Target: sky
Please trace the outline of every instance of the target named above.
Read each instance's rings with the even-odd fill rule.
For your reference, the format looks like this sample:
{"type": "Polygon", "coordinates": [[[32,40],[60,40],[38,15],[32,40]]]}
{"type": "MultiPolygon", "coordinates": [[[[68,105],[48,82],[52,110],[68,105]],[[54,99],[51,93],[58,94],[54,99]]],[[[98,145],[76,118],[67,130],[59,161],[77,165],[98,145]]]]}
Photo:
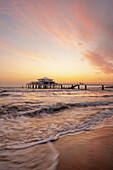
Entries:
{"type": "Polygon", "coordinates": [[[62,83],[93,82],[113,82],[113,0],[0,0],[0,86],[19,86],[28,82],[35,81],[39,78],[46,77],[53,78],[57,82],[62,83]]]}

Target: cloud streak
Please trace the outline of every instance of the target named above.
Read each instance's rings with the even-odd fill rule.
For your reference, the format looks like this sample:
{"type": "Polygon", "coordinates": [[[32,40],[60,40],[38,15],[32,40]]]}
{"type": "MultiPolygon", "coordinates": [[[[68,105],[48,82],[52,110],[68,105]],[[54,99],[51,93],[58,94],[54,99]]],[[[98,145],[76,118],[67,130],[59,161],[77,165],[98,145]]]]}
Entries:
{"type": "Polygon", "coordinates": [[[4,42],[1,43],[0,41],[0,49],[6,51],[13,53],[22,57],[24,57],[22,56],[26,57],[26,59],[34,61],[38,61],[38,62],[42,60],[42,61],[45,60],[56,60],[56,57],[54,56],[52,56],[41,54],[40,53],[27,51],[28,52],[21,50],[16,50],[18,49],[14,48],[14,45],[12,48],[11,44],[5,43],[6,42],[2,43],[4,42]]]}

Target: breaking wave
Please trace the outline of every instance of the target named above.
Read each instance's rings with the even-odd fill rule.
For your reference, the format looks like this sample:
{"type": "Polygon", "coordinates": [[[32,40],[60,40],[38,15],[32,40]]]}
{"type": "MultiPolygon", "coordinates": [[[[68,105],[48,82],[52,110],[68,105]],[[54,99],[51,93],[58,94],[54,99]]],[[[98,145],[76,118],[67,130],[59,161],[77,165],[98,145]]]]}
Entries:
{"type": "Polygon", "coordinates": [[[39,116],[43,114],[43,113],[46,114],[50,114],[61,113],[62,111],[69,110],[75,108],[94,107],[92,106],[108,106],[112,104],[113,104],[113,101],[104,101],[90,102],[74,103],[57,103],[54,105],[43,105],[43,102],[38,101],[36,102],[31,102],[27,101],[25,102],[21,102],[16,104],[16,103],[4,105],[3,104],[0,108],[0,116],[5,115],[5,116],[7,115],[11,116],[10,115],[15,117],[20,116],[26,116],[30,117],[39,116]]]}

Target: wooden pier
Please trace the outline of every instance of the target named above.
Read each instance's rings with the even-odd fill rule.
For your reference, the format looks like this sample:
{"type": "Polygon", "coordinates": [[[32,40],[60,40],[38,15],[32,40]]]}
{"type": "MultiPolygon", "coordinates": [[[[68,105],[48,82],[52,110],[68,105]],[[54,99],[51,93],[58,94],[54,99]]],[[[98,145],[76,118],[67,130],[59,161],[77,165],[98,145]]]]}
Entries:
{"type": "Polygon", "coordinates": [[[74,89],[83,90],[87,90],[91,88],[91,90],[93,86],[96,87],[98,87],[102,89],[103,91],[106,87],[106,89],[109,88],[113,88],[113,85],[109,84],[111,85],[103,84],[87,84],[83,83],[69,84],[59,84],[54,82],[53,79],[50,79],[46,77],[45,77],[41,79],[38,79],[38,81],[34,81],[34,82],[27,83],[25,87],[29,89],[74,89]]]}

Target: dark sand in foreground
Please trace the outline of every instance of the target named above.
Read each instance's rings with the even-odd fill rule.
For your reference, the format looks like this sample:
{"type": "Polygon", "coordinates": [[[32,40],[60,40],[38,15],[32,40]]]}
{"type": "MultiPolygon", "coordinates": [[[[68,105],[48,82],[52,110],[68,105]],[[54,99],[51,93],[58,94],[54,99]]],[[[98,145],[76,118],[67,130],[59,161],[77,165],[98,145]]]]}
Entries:
{"type": "Polygon", "coordinates": [[[113,170],[113,128],[109,127],[111,128],[104,128],[91,131],[88,131],[81,134],[68,136],[64,137],[53,143],[55,147],[59,152],[60,154],[59,159],[59,163],[57,167],[58,170],[113,170]]]}

